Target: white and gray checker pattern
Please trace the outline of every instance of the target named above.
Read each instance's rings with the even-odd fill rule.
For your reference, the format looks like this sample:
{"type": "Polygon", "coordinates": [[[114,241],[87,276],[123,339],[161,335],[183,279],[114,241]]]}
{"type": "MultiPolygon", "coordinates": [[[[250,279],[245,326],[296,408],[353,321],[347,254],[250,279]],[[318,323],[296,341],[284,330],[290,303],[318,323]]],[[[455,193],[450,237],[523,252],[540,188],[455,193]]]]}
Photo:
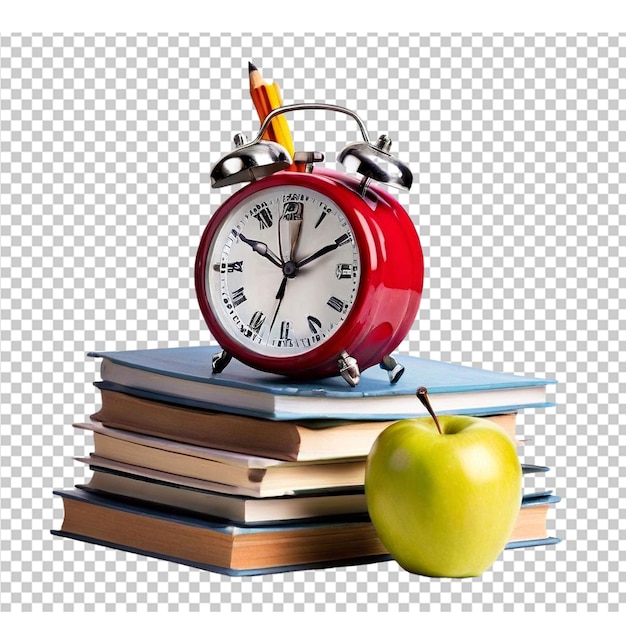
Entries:
{"type": "MultiPolygon", "coordinates": [[[[0,611],[71,610],[392,611],[623,611],[626,606],[626,530],[625,357],[626,143],[626,36],[558,35],[200,35],[33,36],[0,35],[0,367],[2,424],[0,439],[0,611]],[[400,351],[475,366],[559,379],[551,397],[558,407],[522,413],[523,460],[552,466],[550,473],[527,481],[529,487],[554,489],[563,499],[549,516],[550,532],[564,539],[558,546],[505,552],[487,573],[474,580],[429,579],[408,574],[393,563],[236,579],[49,535],[62,522],[62,502],[51,493],[87,479],[88,471],[72,459],[91,451],[91,440],[71,427],[98,407],[98,363],[86,357],[88,350],[185,345],[211,341],[195,301],[192,278],[195,249],[208,217],[230,191],[210,189],[209,165],[231,148],[234,133],[255,134],[258,124],[247,91],[248,60],[281,85],[285,102],[321,101],[347,105],[364,119],[371,135],[390,134],[396,156],[410,163],[416,179],[410,192],[399,194],[416,222],[426,257],[426,290],[416,322],[400,351]]],[[[338,150],[359,135],[349,119],[318,114],[294,116],[290,122],[298,148],[324,150],[331,168],[338,150]]]]}

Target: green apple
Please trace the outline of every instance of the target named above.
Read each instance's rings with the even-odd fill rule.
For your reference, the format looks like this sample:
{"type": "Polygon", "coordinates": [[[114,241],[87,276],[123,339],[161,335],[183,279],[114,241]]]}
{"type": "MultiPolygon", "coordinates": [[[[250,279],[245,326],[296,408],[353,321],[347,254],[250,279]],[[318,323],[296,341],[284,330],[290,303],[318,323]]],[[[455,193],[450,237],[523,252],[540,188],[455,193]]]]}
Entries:
{"type": "Polygon", "coordinates": [[[500,426],[477,417],[441,415],[437,418],[433,417],[403,419],[387,427],[377,438],[367,458],[365,478],[365,490],[369,514],[380,539],[393,558],[409,572],[435,577],[478,577],[491,566],[508,542],[520,511],[522,492],[522,470],[514,443],[500,426]]]}

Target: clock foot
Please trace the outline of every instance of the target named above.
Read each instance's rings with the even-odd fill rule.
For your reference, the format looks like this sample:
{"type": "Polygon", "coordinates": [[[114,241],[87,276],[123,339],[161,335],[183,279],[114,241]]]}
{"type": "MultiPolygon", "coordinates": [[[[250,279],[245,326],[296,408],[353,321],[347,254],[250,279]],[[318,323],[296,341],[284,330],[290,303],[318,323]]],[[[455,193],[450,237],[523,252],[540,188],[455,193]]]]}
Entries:
{"type": "Polygon", "coordinates": [[[396,384],[404,372],[405,368],[400,364],[390,355],[385,355],[380,363],[380,368],[388,372],[389,380],[391,384],[396,384]]]}
{"type": "Polygon", "coordinates": [[[231,361],[232,357],[229,353],[223,350],[214,355],[212,359],[212,369],[213,373],[221,373],[231,361]]]}
{"type": "Polygon", "coordinates": [[[344,351],[342,352],[338,361],[338,366],[340,374],[350,386],[355,387],[358,383],[360,379],[360,371],[358,365],[357,360],[344,351]]]}

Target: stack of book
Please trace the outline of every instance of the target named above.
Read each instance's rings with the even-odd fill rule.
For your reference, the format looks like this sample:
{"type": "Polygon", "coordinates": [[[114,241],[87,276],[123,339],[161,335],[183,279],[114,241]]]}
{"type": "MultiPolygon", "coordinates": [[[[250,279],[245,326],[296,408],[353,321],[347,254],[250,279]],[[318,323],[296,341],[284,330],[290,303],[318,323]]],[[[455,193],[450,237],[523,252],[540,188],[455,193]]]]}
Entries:
{"type": "MultiPolygon", "coordinates": [[[[89,482],[69,490],[54,492],[64,500],[63,526],[52,534],[182,563],[231,575],[245,575],[373,562],[391,558],[380,541],[367,514],[364,484],[366,457],[378,434],[394,421],[426,414],[414,391],[426,385],[433,408],[438,413],[473,414],[500,424],[515,441],[517,414],[524,409],[549,406],[545,394],[552,381],[522,377],[408,356],[399,357],[406,370],[398,383],[390,385],[386,372],[374,367],[364,372],[357,388],[348,387],[340,377],[305,383],[253,370],[234,360],[220,375],[210,371],[215,346],[90,353],[101,360],[101,380],[94,382],[101,392],[101,408],[90,418],[74,427],[93,433],[94,451],[86,458],[77,459],[92,469],[89,482]]],[[[524,493],[519,517],[507,549],[555,542],[547,533],[547,510],[560,499],[549,492],[524,493]]],[[[547,466],[523,465],[524,473],[547,471],[547,466]]]]}

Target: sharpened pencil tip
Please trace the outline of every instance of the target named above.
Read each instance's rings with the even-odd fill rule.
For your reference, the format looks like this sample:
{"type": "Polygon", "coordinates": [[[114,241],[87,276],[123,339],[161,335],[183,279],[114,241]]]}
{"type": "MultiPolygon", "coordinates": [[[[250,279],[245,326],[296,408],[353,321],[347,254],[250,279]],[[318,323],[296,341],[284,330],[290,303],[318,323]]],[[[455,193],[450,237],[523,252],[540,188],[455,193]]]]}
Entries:
{"type": "Polygon", "coordinates": [[[249,62],[248,65],[249,73],[254,72],[252,71],[257,71],[258,68],[251,62],[249,62]]]}

